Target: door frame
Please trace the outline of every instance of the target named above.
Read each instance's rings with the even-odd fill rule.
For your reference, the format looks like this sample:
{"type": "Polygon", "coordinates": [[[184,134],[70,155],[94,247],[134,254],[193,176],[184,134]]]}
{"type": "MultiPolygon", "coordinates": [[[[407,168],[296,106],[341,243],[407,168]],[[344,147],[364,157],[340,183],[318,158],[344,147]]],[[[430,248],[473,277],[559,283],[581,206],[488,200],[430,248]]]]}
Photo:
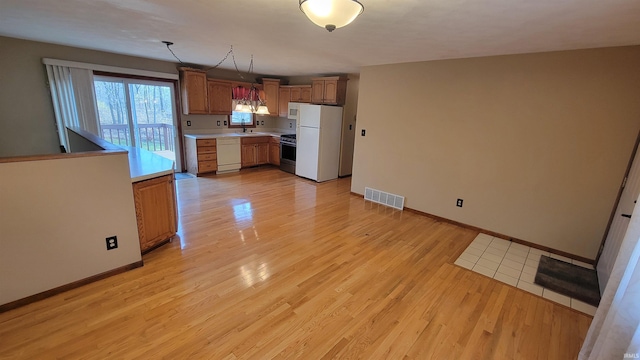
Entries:
{"type": "Polygon", "coordinates": [[[183,143],[181,111],[180,92],[179,84],[177,79],[169,79],[125,74],[100,71],[93,71],[94,76],[102,76],[120,78],[167,83],[173,84],[176,119],[177,124],[176,129],[177,142],[176,143],[176,152],[179,152],[179,164],[176,160],[176,172],[185,172],[185,158],[183,148],[183,143]]]}
{"type": "Polygon", "coordinates": [[[605,243],[616,214],[623,192],[626,186],[627,180],[633,163],[636,158],[636,154],[640,143],[640,131],[639,131],[629,160],[627,165],[621,186],[620,185],[619,190],[611,212],[609,220],[599,247],[597,255],[594,262],[594,268],[596,268],[601,256],[604,249],[605,243]]]}

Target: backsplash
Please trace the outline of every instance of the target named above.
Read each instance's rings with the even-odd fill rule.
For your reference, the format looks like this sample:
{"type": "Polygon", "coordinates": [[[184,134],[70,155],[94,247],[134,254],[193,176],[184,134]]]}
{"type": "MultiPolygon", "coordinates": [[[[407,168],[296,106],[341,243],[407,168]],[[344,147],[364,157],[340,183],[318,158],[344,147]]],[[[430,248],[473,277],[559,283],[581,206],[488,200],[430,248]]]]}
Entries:
{"type": "MultiPolygon", "coordinates": [[[[183,134],[200,134],[213,133],[236,132],[238,129],[229,129],[225,122],[228,121],[228,116],[224,115],[181,115],[183,134]],[[191,125],[187,126],[189,121],[191,125]]],[[[273,131],[287,133],[291,133],[295,132],[296,121],[285,118],[266,116],[256,116],[256,127],[248,130],[259,131],[273,131]]]]}

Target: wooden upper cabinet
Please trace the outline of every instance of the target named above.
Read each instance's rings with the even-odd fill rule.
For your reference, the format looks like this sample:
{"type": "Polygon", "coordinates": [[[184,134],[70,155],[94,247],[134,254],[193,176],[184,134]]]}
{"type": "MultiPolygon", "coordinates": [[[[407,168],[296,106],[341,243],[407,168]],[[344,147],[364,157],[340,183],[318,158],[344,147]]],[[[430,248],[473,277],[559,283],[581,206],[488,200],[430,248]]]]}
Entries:
{"type": "Polygon", "coordinates": [[[344,105],[346,98],[346,84],[347,80],[346,77],[340,76],[333,76],[335,77],[313,78],[312,81],[312,87],[311,102],[315,104],[344,105]]]}
{"type": "Polygon", "coordinates": [[[262,81],[264,94],[267,107],[271,116],[279,116],[279,97],[280,79],[270,79],[264,78],[262,81]]]}
{"type": "Polygon", "coordinates": [[[224,115],[231,115],[232,111],[232,87],[230,82],[214,80],[207,80],[208,90],[208,94],[209,114],[224,115]]]}
{"type": "Polygon", "coordinates": [[[309,84],[308,86],[303,86],[299,87],[300,91],[300,95],[298,99],[295,101],[305,103],[310,103],[311,101],[312,88],[309,84]]]}
{"type": "Polygon", "coordinates": [[[318,104],[320,104],[324,103],[324,80],[313,80],[312,84],[311,103],[318,104]]]}
{"type": "Polygon", "coordinates": [[[183,114],[208,114],[207,81],[206,72],[193,69],[181,69],[180,73],[180,77],[182,101],[183,114]]]}
{"type": "Polygon", "coordinates": [[[282,117],[287,117],[288,115],[288,104],[291,98],[292,93],[293,89],[290,87],[280,87],[279,92],[279,116],[282,117]]]}
{"type": "Polygon", "coordinates": [[[289,100],[289,101],[294,102],[300,102],[298,101],[301,97],[301,88],[296,86],[293,86],[289,88],[290,93],[289,100]]]}
{"type": "Polygon", "coordinates": [[[312,89],[311,85],[289,85],[287,86],[281,86],[279,94],[279,117],[288,117],[288,102],[311,103],[311,97],[312,89]]]}
{"type": "Polygon", "coordinates": [[[324,103],[337,103],[338,80],[327,80],[325,81],[324,82],[324,103]]]}
{"type": "Polygon", "coordinates": [[[295,86],[290,86],[291,90],[291,94],[290,99],[291,102],[310,103],[311,101],[311,85],[293,85],[295,86]]]}

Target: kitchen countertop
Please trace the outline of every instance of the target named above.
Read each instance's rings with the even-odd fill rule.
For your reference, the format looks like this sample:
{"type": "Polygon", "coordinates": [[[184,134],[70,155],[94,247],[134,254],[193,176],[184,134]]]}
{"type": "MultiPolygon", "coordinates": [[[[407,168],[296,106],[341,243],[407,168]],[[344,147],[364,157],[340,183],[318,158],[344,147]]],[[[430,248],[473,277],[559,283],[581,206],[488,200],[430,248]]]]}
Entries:
{"type": "Polygon", "coordinates": [[[125,146],[118,146],[128,151],[130,174],[132,183],[172,174],[174,173],[174,161],[140,148],[125,146]]]}
{"type": "Polygon", "coordinates": [[[173,174],[175,167],[173,161],[146,150],[134,147],[117,145],[112,144],[93,134],[81,129],[75,128],[68,128],[68,129],[94,144],[99,148],[108,151],[128,151],[128,157],[131,181],[133,183],[158,177],[173,174]]]}
{"type": "Polygon", "coordinates": [[[279,137],[283,134],[290,134],[294,132],[249,132],[243,133],[231,132],[229,133],[202,134],[187,134],[183,136],[195,139],[214,139],[228,137],[253,137],[264,136],[279,137]]]}

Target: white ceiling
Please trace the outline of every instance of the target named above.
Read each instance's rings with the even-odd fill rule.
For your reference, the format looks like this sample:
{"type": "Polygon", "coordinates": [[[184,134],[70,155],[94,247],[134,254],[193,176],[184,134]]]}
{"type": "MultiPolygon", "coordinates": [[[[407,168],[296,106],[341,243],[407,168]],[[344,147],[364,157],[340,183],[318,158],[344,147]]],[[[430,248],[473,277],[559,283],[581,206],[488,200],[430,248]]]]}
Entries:
{"type": "MultiPolygon", "coordinates": [[[[221,60],[232,44],[240,70],[246,71],[253,53],[256,73],[286,76],[359,72],[360,66],[427,60],[640,44],[640,0],[361,0],[365,7],[365,12],[350,25],[330,33],[310,22],[299,9],[296,0],[0,0],[0,35],[171,61],[176,61],[160,41],[167,40],[176,43],[171,47],[184,62],[210,66],[221,60]]],[[[229,58],[221,67],[232,69],[233,65],[229,58]]]]}

